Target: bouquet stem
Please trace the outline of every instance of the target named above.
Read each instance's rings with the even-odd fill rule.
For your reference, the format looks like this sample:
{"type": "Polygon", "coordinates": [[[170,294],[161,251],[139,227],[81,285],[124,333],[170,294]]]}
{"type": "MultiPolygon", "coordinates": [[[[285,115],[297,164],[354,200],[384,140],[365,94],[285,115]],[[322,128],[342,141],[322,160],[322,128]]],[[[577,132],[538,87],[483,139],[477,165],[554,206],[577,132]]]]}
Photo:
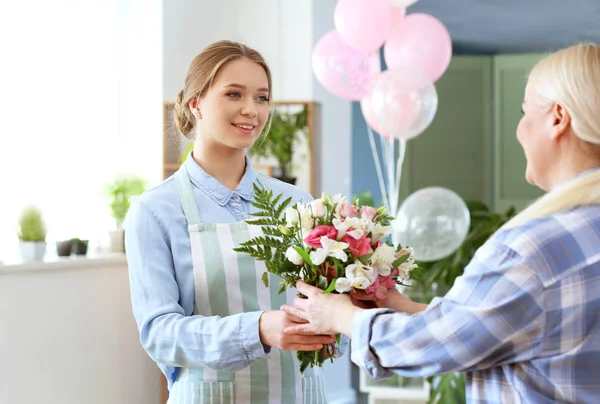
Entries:
{"type": "Polygon", "coordinates": [[[312,351],[297,351],[297,357],[300,362],[300,372],[303,373],[309,366],[312,367],[317,366],[321,367],[325,360],[330,359],[333,363],[333,358],[336,353],[336,349],[335,344],[329,344],[323,346],[320,350],[312,351]]]}

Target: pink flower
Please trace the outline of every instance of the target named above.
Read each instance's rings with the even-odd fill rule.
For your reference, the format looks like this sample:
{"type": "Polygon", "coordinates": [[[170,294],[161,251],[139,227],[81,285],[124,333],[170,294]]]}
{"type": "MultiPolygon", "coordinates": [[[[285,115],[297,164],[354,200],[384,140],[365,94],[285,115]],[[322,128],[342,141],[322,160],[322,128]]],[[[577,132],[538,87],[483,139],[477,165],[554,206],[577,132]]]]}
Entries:
{"type": "Polygon", "coordinates": [[[320,239],[324,236],[332,240],[336,240],[338,232],[336,228],[332,226],[323,225],[319,225],[314,228],[311,232],[304,240],[305,243],[310,246],[316,248],[321,248],[322,246],[320,239]]]}
{"type": "Polygon", "coordinates": [[[368,287],[365,291],[368,295],[374,295],[374,299],[372,300],[381,300],[385,299],[387,291],[387,288],[383,285],[381,285],[379,279],[377,279],[373,284],[368,287]]]}
{"type": "Polygon", "coordinates": [[[408,254],[412,253],[412,249],[406,248],[408,247],[404,247],[397,252],[396,251],[395,257],[398,258],[399,258],[407,254],[408,254]]]}
{"type": "Polygon", "coordinates": [[[383,243],[380,241],[375,241],[373,244],[373,250],[375,250],[383,243]]]}
{"type": "Polygon", "coordinates": [[[388,276],[379,276],[378,279],[379,283],[385,287],[386,289],[390,289],[395,287],[396,283],[393,277],[397,276],[399,273],[398,269],[394,269],[388,276]]]}
{"type": "Polygon", "coordinates": [[[394,288],[396,284],[395,280],[393,278],[399,274],[398,270],[394,269],[389,276],[383,276],[379,275],[372,285],[369,286],[365,291],[367,294],[372,296],[374,300],[380,300],[385,299],[388,290],[394,288]]]}
{"type": "Polygon", "coordinates": [[[375,217],[377,213],[376,209],[370,206],[364,205],[363,207],[362,205],[360,212],[361,218],[363,218],[368,219],[372,221],[375,217]]]}
{"type": "MultiPolygon", "coordinates": [[[[349,244],[349,249],[353,256],[358,258],[367,254],[371,252],[371,247],[370,245],[371,239],[366,237],[365,233],[361,238],[357,239],[354,238],[348,234],[347,234],[342,237],[341,241],[349,244]]],[[[352,231],[351,227],[348,231],[352,231]]]]}
{"type": "Polygon", "coordinates": [[[345,202],[343,204],[342,202],[338,208],[338,210],[339,214],[343,217],[353,217],[358,216],[358,212],[357,207],[353,205],[345,202]]]}

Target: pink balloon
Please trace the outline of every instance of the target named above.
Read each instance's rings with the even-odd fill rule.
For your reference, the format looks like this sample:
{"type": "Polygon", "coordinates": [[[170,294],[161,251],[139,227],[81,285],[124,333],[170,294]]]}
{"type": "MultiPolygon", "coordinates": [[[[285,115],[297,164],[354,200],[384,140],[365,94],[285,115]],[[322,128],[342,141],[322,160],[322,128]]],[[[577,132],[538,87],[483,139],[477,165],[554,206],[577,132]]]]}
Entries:
{"type": "Polygon", "coordinates": [[[326,89],[335,95],[348,100],[357,101],[364,97],[368,92],[374,79],[381,71],[381,65],[378,53],[367,53],[349,46],[334,29],[326,34],[318,41],[313,50],[312,59],[313,70],[317,78],[326,89]]]}
{"type": "Polygon", "coordinates": [[[407,11],[405,7],[392,7],[391,10],[392,24],[392,28],[396,26],[403,20],[406,15],[406,11],[407,11]]]}
{"type": "Polygon", "coordinates": [[[392,68],[407,66],[421,69],[433,82],[438,80],[446,70],[452,57],[452,45],[451,38],[445,26],[436,18],[430,15],[421,13],[415,13],[407,16],[397,25],[393,29],[384,47],[384,56],[387,67],[392,68]]]}
{"type": "Polygon", "coordinates": [[[423,72],[409,68],[403,67],[387,70],[379,75],[374,82],[370,100],[370,107],[373,114],[372,118],[383,132],[390,133],[396,138],[405,139],[410,139],[419,135],[431,124],[437,110],[438,99],[435,87],[429,78],[423,72]]]}
{"type": "Polygon", "coordinates": [[[366,122],[374,131],[387,138],[391,137],[389,133],[383,132],[380,126],[375,117],[374,112],[372,108],[371,95],[370,91],[369,94],[363,98],[360,102],[361,109],[364,118],[366,122]]]}
{"type": "Polygon", "coordinates": [[[384,43],[390,34],[392,27],[392,5],[386,0],[339,0],[335,8],[334,15],[334,23],[337,30],[346,43],[355,48],[367,52],[373,52],[380,48],[384,43]]]}

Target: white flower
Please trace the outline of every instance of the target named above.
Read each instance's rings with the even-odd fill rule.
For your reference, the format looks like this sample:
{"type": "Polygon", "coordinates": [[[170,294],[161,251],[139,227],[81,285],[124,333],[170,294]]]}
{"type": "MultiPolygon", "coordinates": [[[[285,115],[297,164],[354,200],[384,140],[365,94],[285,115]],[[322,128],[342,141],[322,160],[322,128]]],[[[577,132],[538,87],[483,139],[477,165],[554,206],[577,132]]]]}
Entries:
{"type": "Polygon", "coordinates": [[[352,287],[359,289],[365,289],[369,287],[372,283],[364,276],[360,275],[352,279],[351,283],[352,287]]]}
{"type": "Polygon", "coordinates": [[[326,208],[322,200],[323,199],[316,199],[310,202],[310,204],[311,210],[312,208],[312,213],[315,218],[321,218],[325,216],[326,212],[326,208]]]}
{"type": "Polygon", "coordinates": [[[417,268],[417,266],[414,262],[414,258],[411,257],[406,261],[403,263],[398,267],[399,273],[400,276],[404,278],[408,277],[408,276],[413,269],[417,268]]]}
{"type": "Polygon", "coordinates": [[[286,225],[289,227],[293,227],[297,225],[300,219],[299,212],[295,209],[290,207],[285,210],[286,225]]]}
{"type": "Polygon", "coordinates": [[[328,251],[328,256],[340,259],[343,263],[347,261],[348,257],[344,249],[348,249],[349,245],[348,243],[340,242],[332,240],[327,237],[323,236],[320,240],[322,245],[324,249],[328,251]]]}
{"type": "Polygon", "coordinates": [[[306,205],[301,203],[297,203],[297,208],[300,218],[300,225],[303,230],[312,230],[314,227],[314,218],[310,209],[310,205],[306,205]]]}
{"type": "Polygon", "coordinates": [[[346,262],[348,257],[344,249],[348,248],[349,244],[332,240],[325,236],[320,239],[323,248],[318,248],[314,251],[310,252],[310,258],[314,265],[319,265],[323,263],[328,256],[340,259],[341,261],[346,262]]]}
{"type": "Polygon", "coordinates": [[[332,224],[338,231],[338,239],[340,239],[347,234],[356,239],[360,239],[365,233],[369,227],[369,223],[367,220],[357,217],[350,217],[343,219],[338,216],[332,220],[332,224]],[[354,230],[348,231],[351,227],[354,230]]]}
{"type": "Polygon", "coordinates": [[[388,276],[391,272],[391,264],[396,260],[394,248],[384,243],[379,246],[375,251],[372,256],[370,260],[373,267],[383,276],[388,276]]]}
{"type": "Polygon", "coordinates": [[[347,278],[341,277],[337,279],[335,285],[335,290],[339,293],[343,293],[348,292],[350,291],[352,287],[350,282],[347,278]]]}
{"type": "Polygon", "coordinates": [[[301,265],[305,262],[301,256],[292,245],[286,251],[285,255],[287,259],[291,262],[296,265],[301,265]]]}
{"type": "Polygon", "coordinates": [[[310,255],[311,260],[314,265],[320,265],[324,262],[328,255],[328,251],[325,249],[321,248],[317,248],[315,251],[311,251],[309,255],[310,255]]]}
{"type": "Polygon", "coordinates": [[[375,242],[380,240],[388,236],[392,233],[392,227],[390,226],[382,226],[382,225],[378,223],[373,226],[371,236],[371,241],[374,245],[375,242]]]}
{"type": "Polygon", "coordinates": [[[357,240],[361,238],[364,235],[365,231],[364,229],[360,228],[356,228],[346,233],[349,235],[353,238],[357,240]]]}
{"type": "Polygon", "coordinates": [[[364,277],[368,279],[369,283],[367,287],[369,286],[377,279],[378,275],[377,271],[374,268],[364,265],[359,261],[355,261],[355,263],[349,265],[345,268],[345,272],[346,278],[353,282],[354,278],[360,277],[364,277]]]}
{"type": "Polygon", "coordinates": [[[327,203],[331,205],[340,204],[345,201],[346,201],[346,197],[343,197],[341,193],[331,196],[327,196],[323,194],[322,200],[323,198],[324,203],[327,203]]]}
{"type": "Polygon", "coordinates": [[[349,227],[346,223],[347,222],[343,221],[339,218],[334,218],[332,221],[333,226],[338,230],[338,237],[337,235],[338,240],[342,238],[346,233],[349,227]]]}

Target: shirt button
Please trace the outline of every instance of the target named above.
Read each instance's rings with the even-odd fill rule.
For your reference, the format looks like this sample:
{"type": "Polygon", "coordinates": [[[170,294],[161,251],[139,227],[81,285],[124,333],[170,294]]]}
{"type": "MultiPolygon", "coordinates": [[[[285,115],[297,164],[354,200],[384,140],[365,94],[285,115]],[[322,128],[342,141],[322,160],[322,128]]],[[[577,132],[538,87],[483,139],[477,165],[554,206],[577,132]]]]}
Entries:
{"type": "Polygon", "coordinates": [[[239,196],[238,195],[234,195],[232,199],[235,201],[239,201],[239,196]]]}

